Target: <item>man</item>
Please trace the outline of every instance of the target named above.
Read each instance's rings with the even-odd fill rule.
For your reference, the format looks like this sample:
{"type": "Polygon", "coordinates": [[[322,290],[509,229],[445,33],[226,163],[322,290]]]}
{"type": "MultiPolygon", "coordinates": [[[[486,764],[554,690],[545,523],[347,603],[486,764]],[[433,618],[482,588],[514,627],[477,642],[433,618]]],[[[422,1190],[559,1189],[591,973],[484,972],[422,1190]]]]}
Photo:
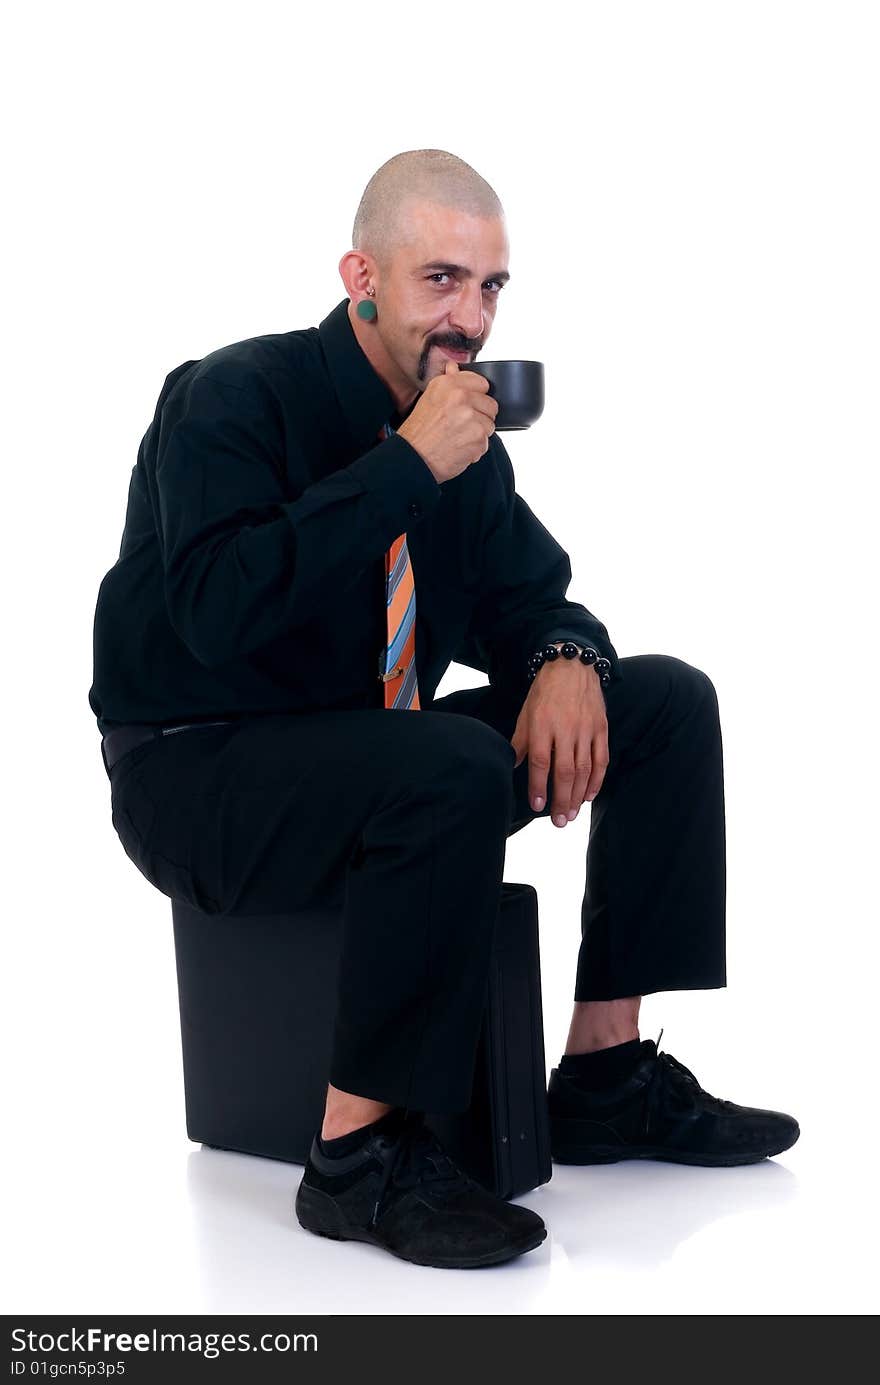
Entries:
{"type": "Polygon", "coordinates": [[[340,272],[348,296],[317,327],[251,338],[185,363],[168,376],[133,472],[120,558],[102,582],[95,619],[95,678],[90,694],[112,787],[113,821],[126,852],[155,887],[209,912],[270,913],[344,897],[346,913],[330,1086],[295,1205],[300,1224],[325,1237],[366,1240],[416,1263],[465,1267],[497,1263],[537,1246],[547,1234],[540,1216],[494,1197],[464,1176],[421,1122],[423,1112],[460,1111],[468,1106],[507,837],[541,815],[561,828],[592,804],[575,1002],[565,1054],[550,1076],[549,1098],[554,1158],[580,1164],[644,1157],[713,1165],[750,1162],[787,1149],[800,1133],[792,1117],[715,1100],[680,1063],[638,1034],[640,996],[652,991],[725,986],[725,842],[721,738],[715,689],[705,673],[669,655],[619,659],[600,620],[567,597],[569,558],[517,494],[485,378],[458,368],[485,347],[509,272],[505,216],[494,190],[466,163],[442,150],[410,150],[388,160],[366,185],[340,272]],[[452,658],[489,673],[489,685],[433,699],[452,658]]]}

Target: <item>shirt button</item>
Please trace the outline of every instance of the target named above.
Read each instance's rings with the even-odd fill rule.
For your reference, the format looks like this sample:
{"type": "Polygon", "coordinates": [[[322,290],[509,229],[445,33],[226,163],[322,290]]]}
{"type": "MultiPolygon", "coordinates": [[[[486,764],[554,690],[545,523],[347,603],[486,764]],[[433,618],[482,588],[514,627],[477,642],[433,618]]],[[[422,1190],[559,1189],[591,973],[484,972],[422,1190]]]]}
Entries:
{"type": "Polygon", "coordinates": [[[418,503],[414,502],[409,505],[409,514],[416,518],[420,517],[422,513],[421,507],[418,503]]]}

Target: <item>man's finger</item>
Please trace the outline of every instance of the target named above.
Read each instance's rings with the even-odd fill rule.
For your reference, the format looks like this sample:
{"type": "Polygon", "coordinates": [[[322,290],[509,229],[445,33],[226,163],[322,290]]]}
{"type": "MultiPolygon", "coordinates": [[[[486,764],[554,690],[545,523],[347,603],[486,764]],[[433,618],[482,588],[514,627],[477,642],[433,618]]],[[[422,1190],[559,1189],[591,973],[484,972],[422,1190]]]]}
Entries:
{"type": "Polygon", "coordinates": [[[550,814],[554,824],[561,827],[567,824],[569,809],[573,807],[572,792],[576,774],[572,743],[561,743],[557,740],[554,747],[553,788],[553,798],[550,814]]]}
{"type": "Polygon", "coordinates": [[[551,745],[549,734],[539,737],[533,735],[529,748],[529,801],[536,812],[542,811],[547,800],[547,784],[550,765],[551,745]]]}
{"type": "Polygon", "coordinates": [[[591,751],[591,741],[578,741],[575,751],[575,763],[576,769],[572,792],[571,806],[569,810],[569,820],[573,821],[585,799],[588,785],[593,765],[591,751]]]}
{"type": "Polygon", "coordinates": [[[596,735],[592,744],[592,766],[583,801],[592,801],[601,789],[609,761],[607,730],[596,735]]]}

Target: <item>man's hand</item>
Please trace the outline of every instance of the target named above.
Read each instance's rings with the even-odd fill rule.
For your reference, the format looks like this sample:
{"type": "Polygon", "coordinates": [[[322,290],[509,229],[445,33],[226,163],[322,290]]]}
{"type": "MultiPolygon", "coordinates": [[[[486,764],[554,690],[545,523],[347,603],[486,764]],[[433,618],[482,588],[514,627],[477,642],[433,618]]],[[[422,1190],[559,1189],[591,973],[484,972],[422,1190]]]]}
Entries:
{"type": "Polygon", "coordinates": [[[461,371],[455,361],[446,358],[444,374],[431,378],[409,415],[397,431],[421,456],[439,483],[451,479],[482,458],[488,450],[489,439],[495,430],[495,420],[499,407],[498,401],[489,395],[490,384],[487,378],[475,372],[461,371]]]}
{"type": "Polygon", "coordinates": [[[533,680],[521,710],[511,742],[516,752],[516,767],[529,755],[529,801],[536,813],[542,811],[547,798],[547,784],[552,758],[553,774],[551,816],[558,827],[574,820],[583,802],[592,800],[600,790],[609,761],[607,716],[602,686],[593,666],[561,657],[544,663],[533,680]]]}

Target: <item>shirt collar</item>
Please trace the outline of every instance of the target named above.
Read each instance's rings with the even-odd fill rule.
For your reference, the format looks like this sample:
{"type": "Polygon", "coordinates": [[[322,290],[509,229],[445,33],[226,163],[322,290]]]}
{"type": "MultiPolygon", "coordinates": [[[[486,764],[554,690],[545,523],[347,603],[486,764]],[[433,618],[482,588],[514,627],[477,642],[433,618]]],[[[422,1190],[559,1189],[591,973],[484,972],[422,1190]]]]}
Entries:
{"type": "Polygon", "coordinates": [[[400,417],[390,390],[375,370],[360,345],[348,316],[349,300],[346,296],[320,323],[318,331],[333,386],[353,441],[363,451],[376,442],[381,426],[390,420],[395,427],[400,417]]]}

